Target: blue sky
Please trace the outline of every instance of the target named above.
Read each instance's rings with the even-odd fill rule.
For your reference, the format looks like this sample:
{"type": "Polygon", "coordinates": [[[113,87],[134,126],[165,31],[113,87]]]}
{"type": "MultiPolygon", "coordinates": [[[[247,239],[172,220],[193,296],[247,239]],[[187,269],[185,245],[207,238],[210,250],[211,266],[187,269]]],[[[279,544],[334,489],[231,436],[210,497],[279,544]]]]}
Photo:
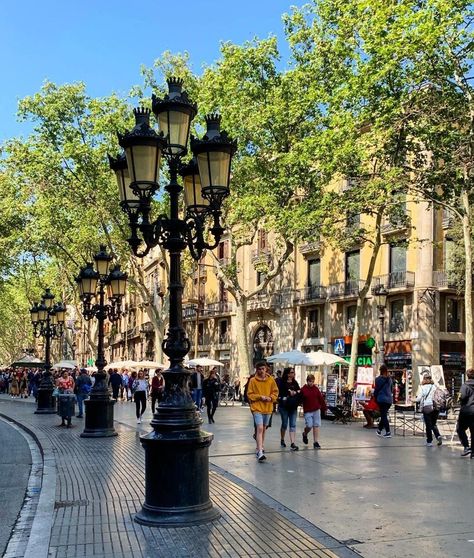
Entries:
{"type": "Polygon", "coordinates": [[[46,78],[58,84],[82,81],[86,82],[89,95],[102,96],[115,92],[126,95],[132,85],[140,83],[140,64],[150,65],[164,51],[180,52],[189,51],[195,72],[204,64],[210,64],[219,57],[219,45],[221,41],[230,41],[239,44],[256,36],[263,38],[274,33],[279,39],[279,46],[284,48],[281,15],[289,11],[292,4],[300,5],[304,2],[285,0],[184,0],[174,2],[159,0],[142,0],[136,3],[123,0],[22,0],[6,0],[1,6],[0,31],[2,85],[0,89],[0,141],[10,137],[28,134],[29,128],[27,124],[15,122],[18,100],[39,90],[46,78]]]}

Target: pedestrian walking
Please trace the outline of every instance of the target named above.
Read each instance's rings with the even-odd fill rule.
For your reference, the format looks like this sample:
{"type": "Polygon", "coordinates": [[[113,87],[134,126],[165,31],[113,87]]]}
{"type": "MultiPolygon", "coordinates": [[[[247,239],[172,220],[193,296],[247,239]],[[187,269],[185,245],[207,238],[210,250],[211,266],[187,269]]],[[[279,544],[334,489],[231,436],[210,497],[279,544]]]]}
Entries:
{"type": "Polygon", "coordinates": [[[325,400],[321,392],[315,383],[315,376],[312,374],[308,374],[305,385],[301,389],[301,393],[304,417],[305,423],[305,427],[302,435],[303,443],[307,446],[309,442],[308,435],[312,430],[313,436],[313,449],[320,449],[321,447],[319,443],[319,431],[321,424],[321,413],[326,411],[327,407],[325,400]]]}
{"type": "Polygon", "coordinates": [[[126,401],[131,401],[131,389],[129,383],[130,385],[130,377],[127,371],[125,370],[122,375],[122,382],[123,390],[122,399],[126,401]]]}
{"type": "Polygon", "coordinates": [[[145,379],[143,369],[138,372],[137,378],[133,381],[132,388],[133,395],[136,408],[137,423],[142,423],[142,417],[146,409],[146,404],[149,385],[147,380],[145,379]]]}
{"type": "Polygon", "coordinates": [[[203,391],[203,383],[204,381],[203,368],[201,365],[197,365],[196,368],[191,377],[191,384],[192,388],[191,393],[193,400],[197,408],[201,409],[202,405],[203,391]]]}
{"type": "Polygon", "coordinates": [[[284,368],[281,380],[279,386],[278,407],[281,418],[281,437],[280,444],[282,448],[286,448],[285,435],[289,425],[289,431],[290,449],[295,452],[300,448],[295,444],[296,432],[297,409],[301,401],[300,392],[300,387],[295,378],[295,369],[290,367],[284,368]]]}
{"type": "Polygon", "coordinates": [[[61,417],[62,421],[60,426],[65,426],[67,421],[67,428],[71,427],[72,417],[74,413],[74,392],[75,384],[73,379],[70,375],[65,368],[56,382],[56,385],[59,391],[59,398],[62,395],[71,395],[72,400],[68,399],[58,400],[58,413],[61,417]]]}
{"type": "Polygon", "coordinates": [[[462,457],[470,456],[473,460],[474,444],[474,369],[469,369],[466,371],[467,381],[461,386],[460,397],[460,402],[461,406],[457,426],[457,433],[463,448],[462,457]],[[469,428],[471,439],[471,443],[470,445],[466,432],[469,428]]]}
{"type": "Polygon", "coordinates": [[[112,397],[116,402],[118,401],[119,391],[123,381],[121,376],[116,369],[113,369],[110,374],[108,382],[108,386],[111,386],[112,390],[112,397]]]}
{"type": "Polygon", "coordinates": [[[433,433],[437,441],[438,446],[442,445],[442,438],[437,426],[437,422],[439,411],[434,408],[433,397],[436,389],[430,372],[424,373],[418,396],[415,401],[419,404],[419,408],[423,414],[426,432],[426,444],[429,448],[433,446],[433,433]]]}
{"type": "Polygon", "coordinates": [[[216,410],[218,405],[220,389],[221,385],[217,375],[217,371],[213,368],[209,373],[209,376],[203,382],[203,394],[207,411],[208,420],[209,424],[215,423],[214,416],[216,410]]]}
{"type": "Polygon", "coordinates": [[[92,381],[87,372],[86,368],[81,368],[75,384],[75,389],[76,397],[78,405],[78,413],[77,418],[83,418],[84,410],[84,402],[89,396],[90,392],[92,388],[92,381]]]}
{"type": "Polygon", "coordinates": [[[392,391],[393,387],[392,380],[389,375],[388,369],[385,364],[381,364],[379,370],[380,375],[376,378],[375,383],[374,395],[380,410],[380,419],[376,433],[379,436],[386,438],[392,438],[388,417],[388,413],[393,401],[393,396],[392,391]],[[386,430],[384,434],[382,434],[382,430],[386,430]]]}
{"type": "Polygon", "coordinates": [[[152,379],[151,386],[151,402],[152,412],[154,415],[156,403],[158,400],[158,404],[162,400],[165,386],[165,381],[160,369],[155,371],[155,374],[152,379]]]}
{"type": "Polygon", "coordinates": [[[256,367],[255,375],[251,377],[248,383],[247,395],[256,428],[256,456],[259,462],[266,460],[264,445],[266,427],[269,423],[273,410],[273,405],[278,397],[278,388],[273,378],[267,372],[267,364],[264,362],[257,362],[256,367]]]}

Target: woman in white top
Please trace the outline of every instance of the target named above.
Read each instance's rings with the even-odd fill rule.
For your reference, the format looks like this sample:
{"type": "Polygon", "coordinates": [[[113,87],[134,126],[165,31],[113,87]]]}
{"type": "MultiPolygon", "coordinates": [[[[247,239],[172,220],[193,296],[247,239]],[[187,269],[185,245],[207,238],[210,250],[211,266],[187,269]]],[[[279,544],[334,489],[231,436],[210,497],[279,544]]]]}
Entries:
{"type": "Polygon", "coordinates": [[[146,407],[147,396],[149,387],[148,380],[145,379],[143,370],[140,370],[138,373],[137,379],[135,379],[132,385],[132,390],[134,395],[134,399],[136,407],[136,411],[137,423],[142,423],[142,415],[144,414],[146,407]]]}
{"type": "Polygon", "coordinates": [[[424,373],[420,391],[416,400],[420,405],[420,409],[423,413],[426,429],[427,447],[433,447],[433,433],[437,440],[437,445],[440,446],[443,442],[436,423],[438,418],[438,411],[433,408],[433,398],[436,388],[429,373],[424,373]]]}

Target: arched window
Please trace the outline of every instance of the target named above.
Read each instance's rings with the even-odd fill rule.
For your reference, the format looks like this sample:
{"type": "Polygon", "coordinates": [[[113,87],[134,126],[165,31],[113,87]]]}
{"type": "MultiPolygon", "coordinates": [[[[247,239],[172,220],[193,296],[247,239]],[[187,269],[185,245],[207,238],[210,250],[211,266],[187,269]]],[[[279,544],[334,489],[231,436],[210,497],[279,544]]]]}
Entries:
{"type": "Polygon", "coordinates": [[[253,362],[255,363],[261,360],[265,359],[269,356],[273,354],[273,336],[271,331],[269,327],[265,325],[261,325],[255,333],[253,343],[253,362]]]}

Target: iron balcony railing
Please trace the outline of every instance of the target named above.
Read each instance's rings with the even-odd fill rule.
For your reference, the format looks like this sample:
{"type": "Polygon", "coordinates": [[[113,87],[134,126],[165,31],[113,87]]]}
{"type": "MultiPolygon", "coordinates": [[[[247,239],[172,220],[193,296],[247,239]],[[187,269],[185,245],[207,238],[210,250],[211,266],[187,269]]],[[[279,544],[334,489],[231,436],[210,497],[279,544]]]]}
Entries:
{"type": "Polygon", "coordinates": [[[227,301],[219,301],[211,303],[205,305],[201,312],[203,316],[212,316],[228,314],[232,313],[232,303],[227,301]]]}
{"type": "Polygon", "coordinates": [[[347,281],[330,285],[327,288],[328,298],[332,299],[335,298],[354,297],[358,295],[363,284],[363,281],[359,280],[347,280],[347,281]]]}
{"type": "Polygon", "coordinates": [[[293,300],[294,300],[294,303],[302,303],[310,301],[319,300],[325,300],[327,297],[327,288],[319,285],[314,285],[300,289],[296,290],[293,300]]]}
{"type": "Polygon", "coordinates": [[[456,283],[453,277],[449,272],[445,271],[433,271],[433,285],[439,288],[457,289],[456,283]]]}
{"type": "Polygon", "coordinates": [[[394,271],[388,274],[380,276],[374,278],[374,282],[375,286],[372,290],[373,294],[375,289],[381,285],[386,289],[414,288],[415,283],[415,273],[407,271],[394,271]]]}
{"type": "Polygon", "coordinates": [[[266,310],[264,309],[273,310],[276,308],[281,306],[282,300],[281,293],[274,293],[270,294],[264,293],[260,293],[248,301],[247,308],[249,310],[266,310]]]}
{"type": "Polygon", "coordinates": [[[318,241],[313,241],[315,242],[311,242],[303,244],[299,246],[299,250],[302,255],[314,253],[316,253],[320,251],[321,243],[318,241]]]}

